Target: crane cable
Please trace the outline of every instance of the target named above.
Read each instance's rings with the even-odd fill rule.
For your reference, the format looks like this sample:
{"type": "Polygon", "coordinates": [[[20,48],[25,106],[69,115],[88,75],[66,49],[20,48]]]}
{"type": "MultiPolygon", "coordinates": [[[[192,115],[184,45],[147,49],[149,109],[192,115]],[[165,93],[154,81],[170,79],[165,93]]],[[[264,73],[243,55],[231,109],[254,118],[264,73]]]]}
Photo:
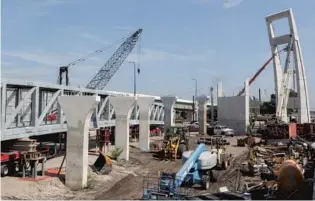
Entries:
{"type": "Polygon", "coordinates": [[[123,37],[112,44],[110,44],[95,51],[81,58],[77,59],[77,60],[72,62],[67,65],[65,65],[69,67],[74,65],[80,62],[82,62],[88,59],[89,58],[94,56],[107,50],[111,48],[115,45],[119,43],[120,43],[126,39],[127,38],[123,37]]]}
{"type": "MultiPolygon", "coordinates": [[[[74,61],[64,66],[61,67],[64,67],[69,68],[71,66],[77,65],[76,64],[84,61],[92,57],[109,49],[113,47],[113,46],[119,44],[117,43],[121,43],[127,38],[125,37],[122,38],[116,41],[112,44],[106,45],[106,46],[99,49],[89,54],[74,61]]],[[[57,82],[58,83],[60,79],[60,75],[58,75],[57,82]]]]}

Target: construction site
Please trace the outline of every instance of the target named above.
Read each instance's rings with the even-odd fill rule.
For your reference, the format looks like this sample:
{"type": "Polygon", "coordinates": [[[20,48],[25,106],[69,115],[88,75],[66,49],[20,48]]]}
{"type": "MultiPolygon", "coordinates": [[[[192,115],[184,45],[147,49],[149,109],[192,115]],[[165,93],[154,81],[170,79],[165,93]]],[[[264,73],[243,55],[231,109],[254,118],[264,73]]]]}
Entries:
{"type": "MultiPolygon", "coordinates": [[[[310,107],[308,90],[302,52],[292,8],[265,17],[265,24],[270,45],[270,56],[250,79],[244,79],[244,86],[236,96],[224,96],[224,82],[219,82],[210,89],[210,94],[195,95],[192,100],[179,99],[176,95],[154,96],[135,93],[133,94],[103,90],[138,43],[141,35],[145,30],[140,29],[118,42],[120,46],[85,87],[75,87],[70,85],[69,68],[106,50],[111,46],[99,49],[73,62],[59,68],[58,83],[54,84],[23,80],[1,79],[1,199],[8,200],[87,200],[140,200],[268,200],[315,200],[315,121],[310,107]],[[274,69],[275,94],[271,103],[273,108],[272,112],[262,112],[263,108],[256,110],[254,102],[250,97],[249,87],[268,66],[274,69]],[[274,22],[281,19],[288,19],[289,33],[275,37],[274,22]],[[294,100],[297,104],[296,111],[291,111],[290,102],[294,100]],[[292,96],[292,84],[296,85],[296,95],[292,96]]],[[[134,75],[140,72],[134,63],[134,75]]]]}

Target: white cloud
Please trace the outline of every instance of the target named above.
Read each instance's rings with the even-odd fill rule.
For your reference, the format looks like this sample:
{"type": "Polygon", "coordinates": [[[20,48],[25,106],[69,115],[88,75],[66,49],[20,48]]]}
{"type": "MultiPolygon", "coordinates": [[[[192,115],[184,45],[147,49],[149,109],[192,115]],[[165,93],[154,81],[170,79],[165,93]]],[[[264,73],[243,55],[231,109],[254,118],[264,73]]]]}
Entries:
{"type": "Polygon", "coordinates": [[[131,33],[131,32],[135,32],[137,29],[137,28],[130,26],[118,26],[114,28],[119,31],[127,31],[131,33]]]}
{"type": "MultiPolygon", "coordinates": [[[[195,54],[197,53],[189,54],[184,54],[174,53],[163,51],[150,49],[146,48],[142,48],[141,50],[140,57],[140,61],[142,62],[155,61],[162,61],[167,59],[171,60],[182,61],[187,61],[206,62],[213,59],[216,52],[214,51],[205,52],[201,54],[195,54]]],[[[128,60],[131,61],[137,61],[137,53],[133,52],[129,55],[128,60]]]]}
{"type": "Polygon", "coordinates": [[[84,32],[86,33],[82,33],[79,35],[80,37],[88,39],[97,43],[104,44],[109,44],[111,43],[107,41],[100,38],[100,37],[90,33],[84,32]]]}
{"type": "MultiPolygon", "coordinates": [[[[25,52],[13,51],[9,52],[3,51],[2,55],[4,59],[5,57],[6,63],[2,63],[2,75],[5,77],[20,79],[30,79],[35,80],[55,83],[58,73],[58,68],[76,60],[86,55],[86,53],[76,53],[72,52],[60,53],[49,52],[39,51],[31,51],[25,52]]],[[[105,61],[99,57],[93,57],[84,62],[80,63],[70,68],[71,80],[75,80],[72,77],[79,77],[78,81],[80,85],[85,82],[87,78],[86,75],[90,76],[102,66],[105,61]]]]}
{"type": "Polygon", "coordinates": [[[77,55],[78,54],[69,53],[63,54],[57,53],[37,52],[32,51],[26,52],[22,52],[16,51],[9,52],[3,51],[2,54],[3,56],[14,57],[18,59],[21,59],[26,61],[35,62],[42,65],[51,66],[57,66],[64,65],[75,60],[77,55]]]}
{"type": "Polygon", "coordinates": [[[67,0],[38,0],[40,1],[36,1],[35,6],[38,7],[45,7],[56,6],[68,3],[71,1],[67,0]]]}
{"type": "MultiPolygon", "coordinates": [[[[15,51],[3,51],[2,56],[5,60],[5,62],[2,62],[2,73],[3,77],[6,77],[20,79],[30,79],[34,80],[50,82],[54,82],[57,78],[58,72],[58,67],[65,65],[69,63],[87,55],[90,53],[79,53],[71,52],[61,53],[38,51],[29,51],[25,52],[15,51]],[[32,71],[32,73],[28,72],[32,71]]],[[[77,64],[69,69],[69,73],[71,76],[70,80],[72,84],[79,85],[77,84],[83,85],[93,77],[102,66],[111,56],[108,52],[106,55],[100,55],[90,58],[83,62],[77,64]]],[[[166,58],[167,53],[151,50],[146,50],[141,58],[141,63],[153,62],[157,60],[162,60],[166,58]]]]}
{"type": "Polygon", "coordinates": [[[193,3],[198,4],[212,4],[218,2],[223,2],[223,6],[226,10],[227,9],[237,6],[241,4],[243,0],[192,0],[193,3]]]}
{"type": "Polygon", "coordinates": [[[3,66],[12,66],[15,64],[13,62],[7,61],[3,61],[2,59],[1,64],[3,66]]]}
{"type": "MultiPolygon", "coordinates": [[[[65,65],[82,57],[83,57],[91,52],[86,53],[70,52],[60,53],[40,51],[29,51],[25,52],[13,51],[3,51],[2,55],[5,60],[2,64],[2,73],[4,77],[14,77],[20,79],[31,79],[51,82],[55,82],[58,74],[58,67],[65,65]],[[32,71],[32,73],[28,72],[32,71]]],[[[140,57],[140,64],[150,65],[155,62],[167,60],[167,62],[178,61],[194,61],[198,62],[209,61],[213,57],[212,52],[210,52],[203,54],[192,55],[194,54],[184,55],[146,48],[143,48],[140,57]]],[[[92,78],[105,62],[112,56],[108,53],[105,55],[99,55],[91,58],[70,68],[71,79],[73,84],[79,84],[81,85],[88,81],[88,79],[92,78]]],[[[137,54],[133,52],[127,59],[127,61],[137,61],[137,54]]],[[[204,67],[197,67],[200,72],[208,73],[212,70],[204,67]]]]}
{"type": "Polygon", "coordinates": [[[229,9],[227,8],[231,8],[237,6],[241,4],[243,0],[225,0],[224,5],[223,3],[224,8],[229,9]]]}
{"type": "Polygon", "coordinates": [[[6,1],[2,2],[3,10],[3,20],[8,22],[12,24],[13,23],[20,23],[26,21],[24,20],[29,20],[29,18],[38,17],[42,17],[48,14],[49,14],[49,8],[63,5],[72,2],[72,0],[28,0],[26,1],[15,1],[19,3],[17,3],[6,1]],[[12,4],[12,5],[7,7],[6,4],[12,4]],[[7,8],[9,7],[10,9],[7,8]]]}
{"type": "Polygon", "coordinates": [[[215,2],[215,0],[193,0],[192,2],[196,4],[207,4],[215,2]]]}

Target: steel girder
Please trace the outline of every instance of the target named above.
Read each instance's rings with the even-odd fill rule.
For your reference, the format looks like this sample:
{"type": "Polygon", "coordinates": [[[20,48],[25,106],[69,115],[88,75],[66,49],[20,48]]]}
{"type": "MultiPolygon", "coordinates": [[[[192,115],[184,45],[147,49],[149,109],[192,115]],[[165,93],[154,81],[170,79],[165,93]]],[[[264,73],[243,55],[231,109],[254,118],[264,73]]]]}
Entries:
{"type": "MultiPolygon", "coordinates": [[[[96,117],[97,127],[114,126],[115,124],[114,111],[109,101],[110,94],[105,91],[91,90],[89,89],[47,84],[43,83],[36,83],[24,81],[19,81],[1,80],[1,87],[1,140],[7,140],[20,138],[38,135],[42,135],[54,133],[66,132],[67,128],[66,120],[64,114],[59,106],[57,101],[59,96],[64,95],[77,95],[90,96],[97,95],[101,97],[101,100],[94,115],[96,117]]],[[[150,114],[151,124],[163,124],[164,112],[163,104],[157,102],[151,107],[150,114]]],[[[130,124],[138,124],[139,114],[139,110],[137,110],[137,116],[131,115],[130,124]]],[[[93,128],[93,123],[89,125],[93,128]]],[[[133,115],[135,109],[133,107],[133,115]]]]}

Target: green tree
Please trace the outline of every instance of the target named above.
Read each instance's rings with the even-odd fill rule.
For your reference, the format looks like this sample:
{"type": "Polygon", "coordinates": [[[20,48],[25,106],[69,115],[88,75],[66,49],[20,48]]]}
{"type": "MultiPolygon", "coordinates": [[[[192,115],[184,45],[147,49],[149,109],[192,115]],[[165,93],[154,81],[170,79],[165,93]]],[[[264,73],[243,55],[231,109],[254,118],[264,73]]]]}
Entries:
{"type": "Polygon", "coordinates": [[[276,98],[275,94],[271,94],[270,99],[270,101],[262,102],[260,106],[260,113],[263,114],[274,114],[276,111],[276,98]]]}
{"type": "Polygon", "coordinates": [[[291,89],[290,88],[289,97],[297,97],[297,92],[295,90],[291,89]]]}

